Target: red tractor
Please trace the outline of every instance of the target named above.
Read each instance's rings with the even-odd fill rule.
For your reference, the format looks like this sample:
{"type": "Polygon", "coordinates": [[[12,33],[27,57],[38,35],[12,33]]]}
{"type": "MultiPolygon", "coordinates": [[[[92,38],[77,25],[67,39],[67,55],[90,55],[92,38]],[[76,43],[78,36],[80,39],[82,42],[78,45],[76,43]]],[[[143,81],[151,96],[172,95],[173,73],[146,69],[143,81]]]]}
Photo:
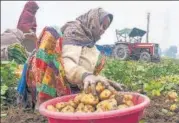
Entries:
{"type": "Polygon", "coordinates": [[[142,38],[146,33],[146,31],[136,28],[130,29],[126,28],[122,30],[116,30],[116,32],[117,40],[118,40],[115,44],[113,51],[113,56],[118,59],[121,60],[127,60],[129,59],[138,60],[150,62],[150,61],[154,62],[158,62],[160,61],[159,48],[159,44],[153,43],[142,43],[142,38]]]}

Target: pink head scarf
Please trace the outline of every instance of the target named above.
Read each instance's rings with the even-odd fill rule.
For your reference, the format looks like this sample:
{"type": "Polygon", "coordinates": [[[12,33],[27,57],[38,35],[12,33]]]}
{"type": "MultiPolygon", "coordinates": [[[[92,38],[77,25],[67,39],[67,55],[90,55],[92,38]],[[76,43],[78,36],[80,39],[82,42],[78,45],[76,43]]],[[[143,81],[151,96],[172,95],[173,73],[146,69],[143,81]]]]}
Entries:
{"type": "Polygon", "coordinates": [[[39,8],[36,2],[34,1],[28,1],[25,5],[25,6],[22,13],[21,14],[20,19],[19,17],[19,21],[17,27],[19,29],[23,32],[26,33],[28,33],[30,29],[35,32],[36,32],[36,27],[37,27],[35,15],[37,11],[39,8]]]}

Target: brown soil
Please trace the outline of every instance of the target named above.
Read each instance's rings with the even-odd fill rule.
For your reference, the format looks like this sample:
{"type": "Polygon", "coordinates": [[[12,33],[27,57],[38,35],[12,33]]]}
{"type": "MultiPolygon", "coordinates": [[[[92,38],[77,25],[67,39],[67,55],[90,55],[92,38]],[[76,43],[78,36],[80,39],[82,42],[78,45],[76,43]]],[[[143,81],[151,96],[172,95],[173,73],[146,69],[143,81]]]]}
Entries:
{"type": "Polygon", "coordinates": [[[1,119],[1,123],[48,123],[46,118],[45,118],[39,114],[37,113],[35,113],[31,110],[27,111],[29,110],[18,109],[17,107],[11,107],[13,108],[9,108],[9,110],[1,112],[2,113],[7,113],[7,116],[1,119]]]}
{"type": "Polygon", "coordinates": [[[164,97],[159,97],[151,99],[151,101],[150,105],[145,111],[143,121],[144,119],[144,123],[179,123],[179,103],[173,102],[169,102],[171,101],[166,102],[166,97],[162,96],[164,97]],[[176,104],[178,105],[178,109],[173,112],[170,111],[169,108],[171,105],[172,104],[176,104]],[[165,110],[165,108],[167,112],[162,111],[165,110]]]}
{"type": "MultiPolygon", "coordinates": [[[[145,110],[144,116],[141,123],[179,123],[179,109],[174,112],[171,113],[173,114],[170,114],[171,112],[168,110],[171,104],[174,104],[170,102],[165,102],[166,98],[164,97],[160,97],[152,99],[150,106],[145,110]],[[162,109],[166,109],[169,111],[166,113],[162,112],[162,109]]],[[[35,113],[31,110],[25,110],[16,108],[18,107],[12,106],[11,108],[1,111],[1,113],[7,113],[7,116],[2,118],[1,117],[1,122],[4,123],[40,123],[47,123],[47,119],[40,115],[41,114],[35,113]]],[[[178,106],[179,108],[179,103],[178,106]]]]}

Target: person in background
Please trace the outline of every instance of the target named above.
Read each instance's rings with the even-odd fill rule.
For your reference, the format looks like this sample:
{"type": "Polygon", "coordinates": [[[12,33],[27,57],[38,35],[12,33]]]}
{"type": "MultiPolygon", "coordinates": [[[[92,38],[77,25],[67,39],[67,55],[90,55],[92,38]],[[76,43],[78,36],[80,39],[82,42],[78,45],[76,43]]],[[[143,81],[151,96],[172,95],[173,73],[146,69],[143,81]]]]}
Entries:
{"type": "Polygon", "coordinates": [[[18,87],[18,103],[27,107],[32,106],[33,108],[38,109],[39,105],[44,102],[50,99],[61,96],[66,95],[77,93],[83,90],[86,92],[88,87],[91,86],[93,94],[96,94],[95,86],[98,81],[102,82],[105,86],[111,90],[117,89],[118,90],[122,90],[121,85],[117,83],[107,79],[99,75],[105,64],[105,56],[101,55],[100,54],[95,45],[105,31],[110,25],[113,19],[113,15],[105,11],[101,8],[95,8],[97,9],[92,9],[86,13],[80,16],[74,21],[68,22],[60,29],[57,27],[45,27],[41,34],[39,39],[37,43],[38,48],[28,59],[24,66],[23,72],[18,87]],[[29,93],[32,95],[28,98],[27,98],[29,93]],[[31,103],[28,105],[29,100],[31,103]]]}
{"type": "Polygon", "coordinates": [[[1,35],[1,61],[10,61],[14,60],[16,63],[21,64],[25,63],[25,62],[27,59],[29,54],[30,54],[25,48],[22,44],[22,42],[25,40],[29,40],[27,39],[31,36],[24,36],[23,32],[18,29],[8,29],[4,31],[1,35]]]}
{"type": "MultiPolygon", "coordinates": [[[[26,48],[28,52],[32,52],[35,48],[36,42],[37,41],[36,30],[37,26],[36,19],[35,14],[36,16],[37,11],[39,8],[38,4],[34,1],[28,1],[25,5],[23,10],[21,14],[17,25],[17,29],[21,30],[24,34],[29,33],[31,34],[29,38],[29,40],[25,40],[22,42],[23,44],[26,48]]],[[[29,36],[28,34],[27,36],[29,36]]]]}
{"type": "Polygon", "coordinates": [[[28,1],[30,2],[27,2],[21,15],[17,26],[17,29],[8,29],[4,31],[1,35],[1,60],[4,61],[4,60],[7,61],[15,60],[17,63],[22,64],[26,61],[28,56],[35,48],[37,38],[35,33],[36,31],[36,20],[35,15],[39,7],[38,7],[37,3],[33,1],[28,1]]]}

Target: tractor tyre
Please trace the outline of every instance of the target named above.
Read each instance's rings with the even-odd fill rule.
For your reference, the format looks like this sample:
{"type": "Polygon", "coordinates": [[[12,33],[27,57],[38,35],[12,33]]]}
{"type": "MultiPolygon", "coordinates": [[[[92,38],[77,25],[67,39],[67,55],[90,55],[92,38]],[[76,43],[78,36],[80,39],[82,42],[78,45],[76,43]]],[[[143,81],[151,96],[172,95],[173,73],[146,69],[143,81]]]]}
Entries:
{"type": "Polygon", "coordinates": [[[142,61],[147,62],[151,62],[151,55],[146,51],[142,51],[144,52],[141,52],[139,60],[142,61]]]}
{"type": "Polygon", "coordinates": [[[159,63],[161,60],[160,56],[156,58],[152,58],[152,62],[157,63],[159,63]]]}
{"type": "Polygon", "coordinates": [[[116,45],[113,51],[114,58],[118,59],[119,60],[128,60],[130,56],[129,54],[129,50],[127,45],[119,44],[117,45],[116,45]]]}

